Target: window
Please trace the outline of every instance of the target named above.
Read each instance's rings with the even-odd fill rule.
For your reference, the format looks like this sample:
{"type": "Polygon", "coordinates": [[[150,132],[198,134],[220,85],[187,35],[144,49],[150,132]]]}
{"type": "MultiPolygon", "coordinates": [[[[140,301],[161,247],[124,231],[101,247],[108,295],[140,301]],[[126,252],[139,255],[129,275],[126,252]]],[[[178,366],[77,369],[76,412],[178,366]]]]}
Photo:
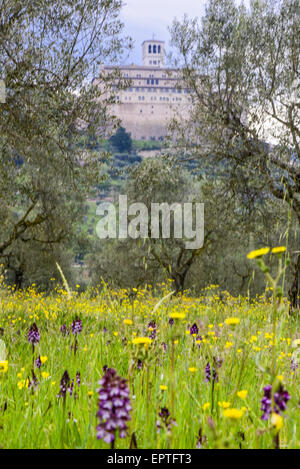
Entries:
{"type": "Polygon", "coordinates": [[[150,83],[150,79],[147,79],[147,83],[149,86],[150,83]]]}
{"type": "Polygon", "coordinates": [[[148,47],[148,53],[151,53],[152,52],[152,48],[150,44],[148,47]]]}
{"type": "Polygon", "coordinates": [[[156,80],[156,84],[158,85],[159,84],[159,80],[157,78],[156,80]]]}
{"type": "Polygon", "coordinates": [[[162,46],[158,45],[158,52],[160,55],[161,51],[161,47],[162,46]]]}
{"type": "Polygon", "coordinates": [[[153,61],[153,64],[156,65],[156,61],[153,61]]]}
{"type": "Polygon", "coordinates": [[[152,86],[154,84],[154,80],[152,78],[151,82],[152,86]]]}
{"type": "Polygon", "coordinates": [[[157,49],[155,44],[154,46],[153,44],[153,53],[156,53],[156,49],[157,49]]]}

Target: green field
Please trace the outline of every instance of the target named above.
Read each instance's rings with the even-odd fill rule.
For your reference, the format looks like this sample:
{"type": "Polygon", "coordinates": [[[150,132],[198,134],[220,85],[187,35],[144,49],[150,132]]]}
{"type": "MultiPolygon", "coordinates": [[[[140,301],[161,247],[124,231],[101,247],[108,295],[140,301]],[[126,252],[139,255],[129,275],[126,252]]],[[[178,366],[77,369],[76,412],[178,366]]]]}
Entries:
{"type": "Polygon", "coordinates": [[[200,298],[194,298],[184,295],[175,298],[169,295],[172,287],[170,282],[154,289],[150,286],[142,290],[109,290],[104,284],[98,289],[80,294],[56,288],[56,293],[50,296],[37,293],[34,286],[27,291],[12,293],[3,287],[1,291],[0,426],[2,448],[108,448],[112,446],[97,437],[99,395],[99,381],[105,374],[106,367],[115,369],[119,376],[126,379],[132,408],[125,438],[119,438],[118,429],[114,433],[114,448],[128,448],[136,443],[139,448],[275,448],[297,448],[300,444],[300,435],[298,347],[299,343],[299,318],[289,315],[287,300],[274,303],[271,288],[267,288],[265,294],[250,302],[247,298],[235,297],[213,285],[204,289],[200,298]],[[261,399],[264,393],[263,388],[271,384],[273,389],[268,418],[262,421],[261,399]],[[30,343],[28,332],[34,322],[37,326],[40,338],[34,346],[30,343]],[[289,395],[283,410],[275,407],[286,390],[289,395]],[[66,369],[70,379],[63,394],[61,380],[66,369]],[[83,330],[72,333],[72,322],[80,319],[83,330]],[[64,335],[60,328],[64,325],[69,329],[64,335]]]}

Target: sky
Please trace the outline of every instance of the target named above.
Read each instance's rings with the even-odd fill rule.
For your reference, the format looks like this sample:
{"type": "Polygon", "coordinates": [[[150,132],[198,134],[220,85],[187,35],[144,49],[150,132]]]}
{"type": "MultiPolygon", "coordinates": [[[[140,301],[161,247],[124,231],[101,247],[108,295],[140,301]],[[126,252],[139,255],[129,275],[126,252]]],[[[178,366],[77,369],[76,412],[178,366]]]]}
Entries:
{"type": "Polygon", "coordinates": [[[123,7],[121,18],[125,25],[125,34],[131,36],[134,42],[134,49],[124,61],[127,64],[133,63],[142,64],[142,52],[141,45],[144,40],[152,39],[154,33],[157,40],[162,40],[166,42],[166,49],[168,52],[168,45],[170,38],[168,27],[171,26],[174,18],[181,19],[186,12],[189,17],[200,17],[204,14],[205,8],[205,0],[124,0],[125,5],[123,7]]]}

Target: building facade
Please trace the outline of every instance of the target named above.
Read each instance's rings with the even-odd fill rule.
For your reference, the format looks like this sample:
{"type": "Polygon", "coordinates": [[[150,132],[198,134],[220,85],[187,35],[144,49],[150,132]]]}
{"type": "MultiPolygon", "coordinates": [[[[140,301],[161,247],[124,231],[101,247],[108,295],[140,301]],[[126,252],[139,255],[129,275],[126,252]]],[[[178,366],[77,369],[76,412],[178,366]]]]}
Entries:
{"type": "MultiPolygon", "coordinates": [[[[122,126],[131,133],[133,139],[159,139],[164,137],[167,133],[167,128],[168,124],[173,117],[179,113],[183,117],[188,116],[190,106],[192,102],[192,98],[189,90],[181,86],[178,79],[178,70],[164,67],[165,58],[164,41],[148,40],[142,43],[143,61],[143,66],[136,65],[122,66],[118,67],[122,76],[130,82],[129,88],[125,90],[118,90],[117,84],[114,85],[114,92],[116,100],[116,104],[112,105],[112,111],[122,122],[122,126]]],[[[110,73],[116,68],[113,66],[102,66],[101,73],[110,73]]]]}

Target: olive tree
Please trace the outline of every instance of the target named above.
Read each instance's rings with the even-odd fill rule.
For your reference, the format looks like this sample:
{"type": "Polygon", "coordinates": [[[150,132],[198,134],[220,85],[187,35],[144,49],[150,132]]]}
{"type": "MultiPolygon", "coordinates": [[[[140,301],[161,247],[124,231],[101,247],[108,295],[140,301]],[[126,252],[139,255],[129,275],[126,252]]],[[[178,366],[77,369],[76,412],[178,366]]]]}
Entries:
{"type": "MultiPolygon", "coordinates": [[[[289,204],[298,223],[296,230],[299,247],[300,195],[300,14],[298,0],[251,0],[248,9],[242,4],[237,6],[233,0],[209,0],[205,14],[201,20],[185,18],[181,21],[174,21],[171,31],[173,45],[175,50],[174,64],[182,69],[181,80],[191,93],[193,102],[189,120],[185,122],[173,121],[172,127],[182,144],[182,151],[220,175],[227,181],[229,191],[244,205],[253,210],[263,210],[264,204],[271,199],[277,199],[289,204]]],[[[290,288],[290,299],[293,307],[299,306],[300,280],[300,255],[295,260],[295,276],[290,288]]]]}
{"type": "Polygon", "coordinates": [[[130,40],[122,36],[123,25],[119,19],[122,0],[34,0],[30,2],[15,0],[0,0],[0,74],[6,85],[6,101],[0,104],[0,254],[2,261],[11,263],[21,242],[30,248],[30,243],[50,246],[61,242],[71,235],[76,218],[80,213],[80,206],[87,192],[100,178],[101,155],[88,151],[80,139],[83,134],[106,133],[108,128],[113,128],[112,120],[108,113],[109,105],[115,98],[107,92],[115,78],[122,80],[116,71],[104,76],[99,72],[100,64],[108,60],[114,64],[130,44],[130,40]],[[94,86],[92,79],[97,74],[99,86],[94,86]]]}

